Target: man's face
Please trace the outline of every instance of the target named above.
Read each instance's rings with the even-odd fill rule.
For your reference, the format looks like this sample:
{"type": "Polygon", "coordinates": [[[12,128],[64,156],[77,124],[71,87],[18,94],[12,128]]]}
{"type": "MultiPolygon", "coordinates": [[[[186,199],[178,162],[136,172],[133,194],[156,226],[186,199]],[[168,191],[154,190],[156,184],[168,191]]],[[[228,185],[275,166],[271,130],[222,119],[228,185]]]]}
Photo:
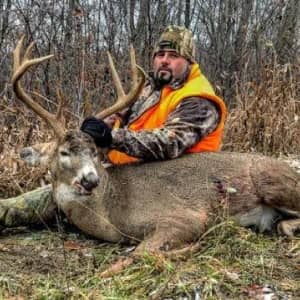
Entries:
{"type": "Polygon", "coordinates": [[[154,76],[157,81],[162,85],[167,84],[175,80],[182,79],[186,73],[189,66],[189,62],[183,57],[178,54],[177,52],[168,50],[162,50],[155,54],[153,65],[154,69],[154,76]]]}

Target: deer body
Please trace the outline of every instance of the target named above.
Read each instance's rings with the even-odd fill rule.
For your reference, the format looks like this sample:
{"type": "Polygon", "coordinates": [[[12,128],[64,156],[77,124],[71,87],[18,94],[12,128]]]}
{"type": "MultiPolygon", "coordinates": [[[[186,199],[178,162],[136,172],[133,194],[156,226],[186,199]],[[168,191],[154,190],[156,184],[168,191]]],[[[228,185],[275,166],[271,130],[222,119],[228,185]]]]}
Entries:
{"type": "Polygon", "coordinates": [[[83,231],[97,238],[113,242],[125,241],[129,239],[136,241],[143,241],[139,249],[157,251],[168,245],[166,249],[174,249],[197,240],[220,213],[234,217],[241,226],[255,226],[261,231],[270,230],[282,215],[300,218],[300,176],[283,162],[263,156],[237,153],[206,153],[186,155],[178,159],[168,161],[104,168],[94,156],[95,148],[91,139],[82,132],[72,132],[67,134],[64,142],[60,144],[54,154],[51,165],[54,199],[70,221],[83,231]],[[66,158],[60,154],[62,150],[70,155],[72,161],[66,162],[66,158]],[[94,185],[88,183],[88,178],[98,182],[94,185]],[[79,188],[76,182],[84,182],[79,188]],[[87,186],[87,191],[81,186],[87,186]]]}

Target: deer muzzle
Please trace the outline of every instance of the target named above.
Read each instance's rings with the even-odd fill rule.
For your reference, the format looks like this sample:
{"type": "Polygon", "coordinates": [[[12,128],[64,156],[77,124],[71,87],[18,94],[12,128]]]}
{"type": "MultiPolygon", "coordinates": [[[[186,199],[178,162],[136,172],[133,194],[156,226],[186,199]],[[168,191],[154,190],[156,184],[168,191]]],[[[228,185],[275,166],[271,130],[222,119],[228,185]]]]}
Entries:
{"type": "Polygon", "coordinates": [[[99,185],[99,176],[93,172],[86,173],[88,174],[83,175],[80,181],[80,185],[88,192],[90,192],[99,185]]]}

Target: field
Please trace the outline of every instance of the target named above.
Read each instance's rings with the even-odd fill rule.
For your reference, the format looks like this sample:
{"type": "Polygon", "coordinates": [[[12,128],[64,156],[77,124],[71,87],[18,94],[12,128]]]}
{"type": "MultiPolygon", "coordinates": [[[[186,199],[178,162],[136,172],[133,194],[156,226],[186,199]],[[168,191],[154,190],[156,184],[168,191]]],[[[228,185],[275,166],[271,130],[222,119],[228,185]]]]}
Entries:
{"type": "Polygon", "coordinates": [[[296,239],[292,241],[285,240],[274,235],[259,235],[250,230],[240,228],[229,222],[225,222],[213,230],[201,241],[202,247],[200,251],[190,256],[173,261],[147,255],[119,274],[113,277],[103,279],[99,276],[102,271],[120,255],[127,255],[132,248],[120,245],[112,245],[91,239],[70,228],[62,228],[62,224],[56,227],[40,230],[35,229],[6,233],[0,240],[0,258],[1,262],[0,271],[0,299],[49,299],[197,299],[195,296],[198,292],[202,299],[270,299],[263,296],[264,291],[277,295],[271,299],[300,299],[299,283],[300,279],[300,240],[296,239]]]}

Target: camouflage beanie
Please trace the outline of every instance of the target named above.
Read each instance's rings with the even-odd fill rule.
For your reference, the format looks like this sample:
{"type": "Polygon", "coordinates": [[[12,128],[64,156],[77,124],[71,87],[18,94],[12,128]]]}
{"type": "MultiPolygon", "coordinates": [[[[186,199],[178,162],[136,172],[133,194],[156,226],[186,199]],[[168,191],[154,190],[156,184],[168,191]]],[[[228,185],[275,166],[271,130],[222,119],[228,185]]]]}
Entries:
{"type": "Polygon", "coordinates": [[[184,27],[177,26],[173,25],[169,25],[164,31],[161,35],[156,45],[154,49],[153,59],[155,57],[156,53],[162,50],[175,50],[179,54],[191,62],[195,62],[195,44],[193,39],[192,32],[184,27]]]}

